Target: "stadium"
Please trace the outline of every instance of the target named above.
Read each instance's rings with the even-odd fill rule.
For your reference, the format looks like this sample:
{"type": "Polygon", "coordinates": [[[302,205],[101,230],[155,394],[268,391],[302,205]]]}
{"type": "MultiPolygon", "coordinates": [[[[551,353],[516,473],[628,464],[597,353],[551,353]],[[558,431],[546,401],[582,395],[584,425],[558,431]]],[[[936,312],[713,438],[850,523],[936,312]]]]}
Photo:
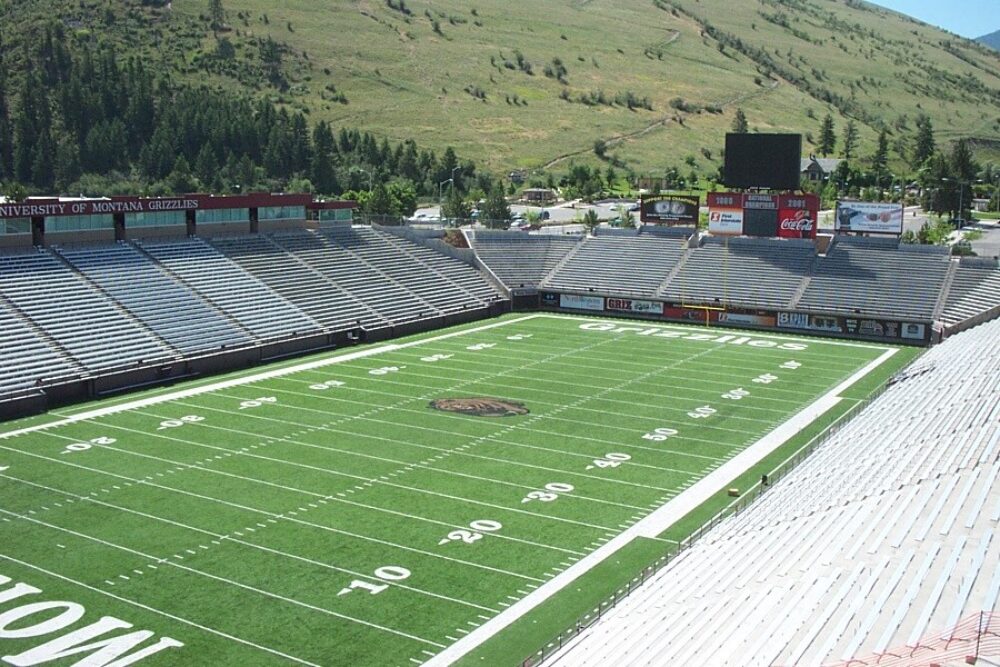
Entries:
{"type": "MultiPolygon", "coordinates": [[[[714,216],[728,225],[724,234],[661,223],[571,237],[469,229],[445,243],[446,230],[373,225],[353,218],[353,202],[316,201],[309,195],[250,194],[228,197],[37,199],[0,205],[5,231],[0,259],[0,412],[9,420],[0,431],[0,639],[7,664],[147,664],[556,665],[992,665],[1000,655],[1000,542],[1000,354],[1000,272],[996,259],[954,258],[935,248],[901,245],[897,234],[816,236],[815,225],[778,225],[789,203],[757,193],[744,213],[714,216]]],[[[649,210],[684,215],[684,207],[650,205],[649,210]]],[[[709,205],[733,206],[733,197],[716,197],[709,205]]]]}

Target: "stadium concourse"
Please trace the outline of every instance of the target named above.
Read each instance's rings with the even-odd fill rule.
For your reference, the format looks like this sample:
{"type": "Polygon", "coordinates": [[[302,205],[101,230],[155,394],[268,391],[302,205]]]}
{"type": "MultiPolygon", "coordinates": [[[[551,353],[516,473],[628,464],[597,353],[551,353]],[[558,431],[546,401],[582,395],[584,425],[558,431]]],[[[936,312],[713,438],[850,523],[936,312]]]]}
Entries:
{"type": "Polygon", "coordinates": [[[1000,657],[1000,541],[996,538],[1000,517],[1000,320],[958,334],[928,352],[891,383],[882,395],[746,509],[724,520],[679,555],[662,571],[564,648],[550,665],[922,665],[995,664],[1000,657]]]}

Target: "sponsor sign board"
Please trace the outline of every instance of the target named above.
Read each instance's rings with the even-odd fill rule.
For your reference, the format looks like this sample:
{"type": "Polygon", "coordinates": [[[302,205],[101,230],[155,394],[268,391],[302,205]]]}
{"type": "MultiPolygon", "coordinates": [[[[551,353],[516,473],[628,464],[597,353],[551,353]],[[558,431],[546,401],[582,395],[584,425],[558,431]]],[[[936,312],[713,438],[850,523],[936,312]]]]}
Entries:
{"type": "Polygon", "coordinates": [[[659,302],[617,298],[606,298],[606,309],[610,311],[615,311],[662,315],[663,311],[663,304],[659,302]]]}
{"type": "Polygon", "coordinates": [[[662,194],[642,195],[640,205],[640,218],[642,222],[693,225],[697,223],[699,215],[700,200],[698,196],[662,194]]]}
{"type": "Polygon", "coordinates": [[[926,324],[910,323],[902,323],[901,328],[901,337],[906,339],[923,340],[926,338],[926,324]]]}
{"type": "Polygon", "coordinates": [[[776,318],[772,315],[766,315],[747,313],[719,312],[718,323],[738,325],[746,325],[766,327],[774,327],[776,323],[776,318]]]}
{"type": "Polygon", "coordinates": [[[816,239],[819,201],[816,195],[806,195],[780,195],[779,200],[779,221],[777,235],[782,238],[801,238],[816,239]]]}
{"type": "Polygon", "coordinates": [[[560,294],[560,307],[565,308],[583,310],[604,311],[604,299],[603,297],[560,294]]]}
{"type": "Polygon", "coordinates": [[[560,302],[560,298],[559,294],[555,293],[543,292],[541,296],[542,305],[550,307],[557,307],[560,302]]]}
{"type": "Polygon", "coordinates": [[[737,236],[743,234],[743,193],[709,193],[707,199],[709,210],[709,232],[714,235],[728,235],[737,236]]]}
{"type": "Polygon", "coordinates": [[[838,201],[835,222],[835,231],[840,232],[856,232],[890,234],[901,235],[903,230],[903,208],[901,204],[895,203],[878,203],[843,201],[838,201]]]}
{"type": "Polygon", "coordinates": [[[859,319],[849,318],[844,320],[848,333],[874,337],[900,338],[899,323],[895,322],[875,320],[873,319],[859,319]]]}
{"type": "Polygon", "coordinates": [[[779,312],[777,318],[777,326],[784,328],[841,333],[845,332],[839,318],[833,317],[813,315],[803,313],[779,312]]]}

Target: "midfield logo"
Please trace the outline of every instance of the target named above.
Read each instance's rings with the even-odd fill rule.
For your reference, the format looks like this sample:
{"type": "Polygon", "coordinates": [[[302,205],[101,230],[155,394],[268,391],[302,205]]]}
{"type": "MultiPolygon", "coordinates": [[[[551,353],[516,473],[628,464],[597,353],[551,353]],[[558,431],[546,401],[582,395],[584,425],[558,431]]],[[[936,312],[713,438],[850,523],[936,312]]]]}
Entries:
{"type": "Polygon", "coordinates": [[[430,402],[429,407],[438,410],[482,417],[500,417],[524,415],[529,413],[529,409],[522,403],[517,401],[487,397],[473,397],[469,398],[451,398],[437,399],[430,402]]]}

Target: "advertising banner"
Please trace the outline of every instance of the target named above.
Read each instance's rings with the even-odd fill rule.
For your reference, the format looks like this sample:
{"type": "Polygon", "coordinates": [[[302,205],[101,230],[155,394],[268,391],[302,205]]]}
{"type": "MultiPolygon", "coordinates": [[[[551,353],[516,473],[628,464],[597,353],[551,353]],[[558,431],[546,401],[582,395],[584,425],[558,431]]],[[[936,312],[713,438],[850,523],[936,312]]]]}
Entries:
{"type": "Polygon", "coordinates": [[[663,312],[663,304],[659,302],[617,298],[606,298],[606,309],[610,311],[614,311],[661,315],[663,312]]]}
{"type": "Polygon", "coordinates": [[[709,210],[709,230],[711,234],[722,236],[738,236],[743,234],[743,193],[708,193],[707,198],[709,210]]]}
{"type": "Polygon", "coordinates": [[[835,228],[837,232],[856,232],[901,235],[903,230],[903,206],[898,203],[874,203],[846,201],[838,201],[837,206],[835,228]]]}
{"type": "Polygon", "coordinates": [[[560,307],[565,308],[583,310],[604,311],[604,297],[560,294],[560,307]]]}
{"type": "Polygon", "coordinates": [[[777,327],[816,331],[824,331],[838,333],[844,333],[844,329],[839,319],[835,317],[812,315],[804,313],[778,312],[777,327]]]}
{"type": "Polygon", "coordinates": [[[684,225],[696,225],[699,217],[700,200],[698,196],[662,194],[642,195],[640,203],[640,218],[642,222],[684,225]]]}
{"type": "Polygon", "coordinates": [[[848,333],[876,337],[900,338],[899,323],[895,322],[883,321],[871,319],[857,319],[849,318],[844,320],[848,333]]]}
{"type": "Polygon", "coordinates": [[[559,306],[560,302],[559,294],[547,292],[543,292],[541,296],[541,301],[543,306],[550,307],[555,307],[559,306]]]}
{"type": "Polygon", "coordinates": [[[747,325],[765,327],[774,327],[776,324],[776,317],[772,315],[766,315],[746,313],[720,312],[718,319],[718,323],[737,325],[747,325]]]}
{"type": "Polygon", "coordinates": [[[805,194],[807,195],[780,195],[779,200],[779,213],[778,238],[802,238],[815,239],[817,235],[819,200],[815,195],[805,194]]]}
{"type": "Polygon", "coordinates": [[[906,339],[921,340],[926,340],[926,325],[914,323],[903,323],[901,327],[901,337],[906,339]]]}
{"type": "Polygon", "coordinates": [[[699,309],[692,309],[673,306],[664,306],[663,312],[664,316],[668,318],[700,323],[713,322],[719,322],[719,311],[714,311],[699,309]]]}

